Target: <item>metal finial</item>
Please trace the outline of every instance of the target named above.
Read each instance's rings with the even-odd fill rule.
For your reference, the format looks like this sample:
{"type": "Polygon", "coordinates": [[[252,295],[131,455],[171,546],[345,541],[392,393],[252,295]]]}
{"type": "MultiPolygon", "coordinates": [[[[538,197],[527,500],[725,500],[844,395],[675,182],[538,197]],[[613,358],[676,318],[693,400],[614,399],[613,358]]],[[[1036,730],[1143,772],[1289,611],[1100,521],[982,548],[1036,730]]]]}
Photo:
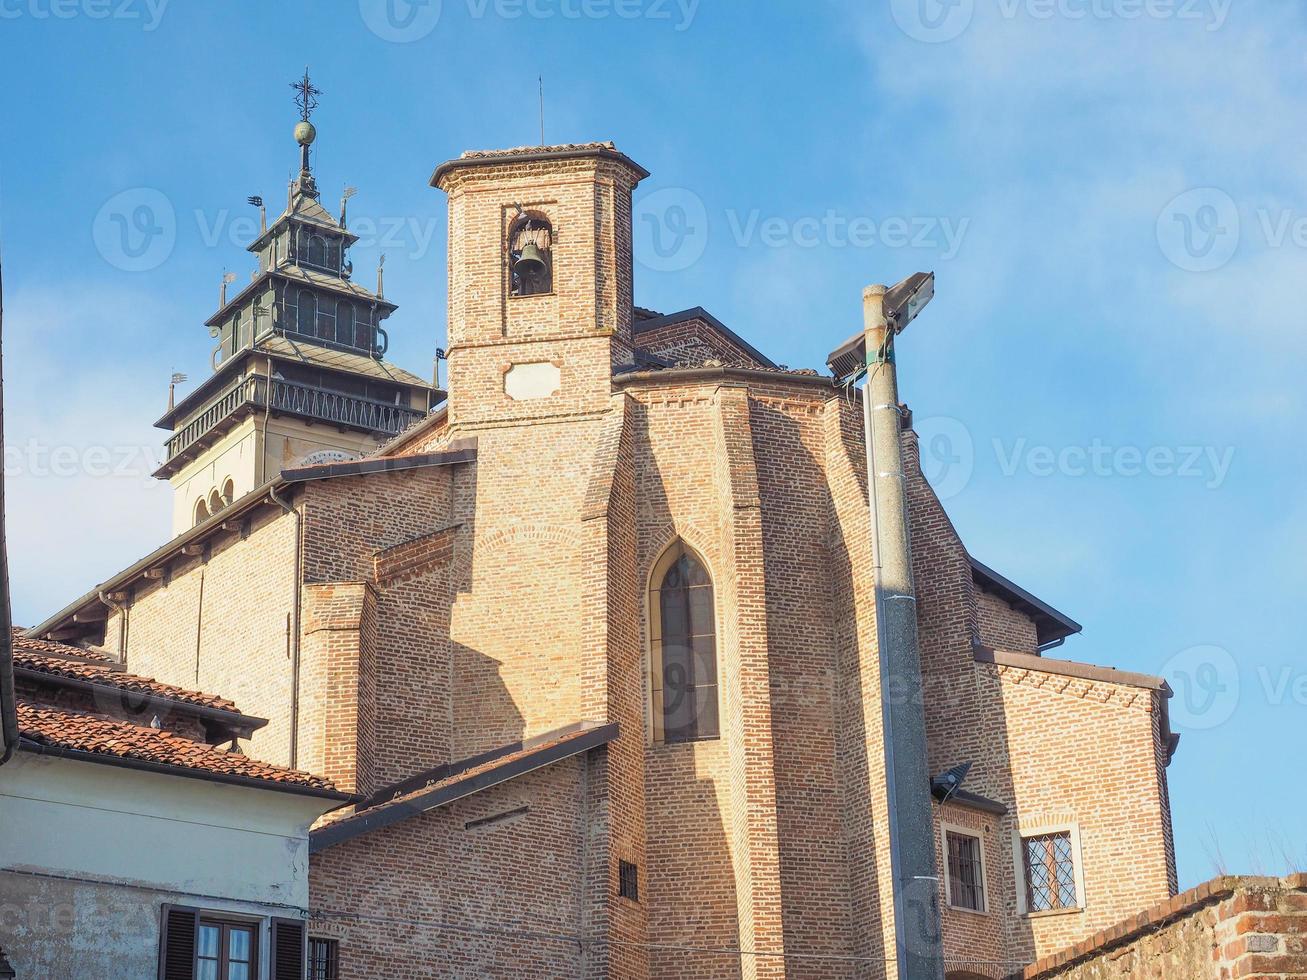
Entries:
{"type": "Polygon", "coordinates": [[[300,111],[302,122],[309,122],[312,112],[318,107],[318,97],[324,93],[311,84],[308,68],[306,65],[303,78],[290,84],[296,91],[295,102],[300,111]]]}

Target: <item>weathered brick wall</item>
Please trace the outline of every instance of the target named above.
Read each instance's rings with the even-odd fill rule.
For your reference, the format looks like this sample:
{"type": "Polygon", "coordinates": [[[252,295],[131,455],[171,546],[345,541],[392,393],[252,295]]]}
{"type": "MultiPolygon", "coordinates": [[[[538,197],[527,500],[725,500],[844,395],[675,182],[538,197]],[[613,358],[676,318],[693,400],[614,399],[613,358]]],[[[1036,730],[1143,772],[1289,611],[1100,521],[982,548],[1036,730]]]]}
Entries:
{"type": "Polygon", "coordinates": [[[1159,694],[1136,687],[1085,680],[1052,673],[983,664],[977,666],[982,701],[1002,711],[994,723],[1004,735],[1005,767],[1011,779],[1010,794],[999,798],[1016,803],[1005,827],[1007,837],[1048,826],[1077,825],[1081,838],[1084,910],[1019,916],[1013,891],[1004,898],[1010,927],[1010,955],[1019,960],[1030,960],[1080,940],[1124,916],[1171,895],[1172,877],[1152,730],[1154,713],[1160,710],[1159,694]]]}
{"type": "Polygon", "coordinates": [[[676,363],[698,364],[708,360],[715,360],[730,366],[751,368],[763,366],[751,353],[702,318],[695,317],[682,322],[639,331],[635,335],[634,343],[638,349],[662,356],[676,363]]]}
{"type": "Polygon", "coordinates": [[[978,639],[985,645],[1009,651],[1035,653],[1039,645],[1034,623],[1028,616],[1013,608],[1001,599],[977,589],[976,596],[978,623],[978,639]]]}
{"type": "MultiPolygon", "coordinates": [[[[472,463],[322,481],[306,486],[304,565],[305,587],[337,585],[347,595],[356,595],[365,582],[375,598],[365,617],[362,606],[349,644],[371,662],[368,669],[360,670],[357,687],[361,693],[357,710],[358,790],[365,793],[450,760],[450,670],[449,609],[452,596],[455,470],[472,468],[472,463]]],[[[306,645],[311,643],[312,609],[304,612],[306,645]]],[[[304,724],[320,732],[322,720],[305,714],[304,724]]],[[[301,696],[312,697],[313,688],[305,688],[301,696]]]]}
{"type": "Polygon", "coordinates": [[[511,782],[313,854],[310,865],[310,935],[340,940],[340,976],[416,980],[434,976],[574,978],[585,975],[583,947],[577,941],[586,936],[580,900],[589,857],[584,829],[587,819],[582,760],[570,759],[520,777],[511,782]],[[501,821],[468,828],[467,823],[523,809],[528,811],[501,821]]]}
{"type": "MultiPolygon", "coordinates": [[[[206,553],[175,558],[162,578],[138,585],[130,602],[126,665],[131,671],[182,687],[217,693],[235,702],[243,712],[270,720],[244,747],[249,754],[279,764],[289,764],[292,673],[290,634],[295,583],[296,521],[276,506],[266,506],[245,523],[239,521],[209,544],[206,553]]],[[[120,635],[116,612],[107,625],[105,636],[115,648],[120,635]]]]}
{"type": "Polygon", "coordinates": [[[1150,908],[1038,962],[1015,976],[1017,980],[1208,980],[1295,978],[1307,977],[1307,875],[1297,874],[1284,878],[1219,878],[1150,908]]]}

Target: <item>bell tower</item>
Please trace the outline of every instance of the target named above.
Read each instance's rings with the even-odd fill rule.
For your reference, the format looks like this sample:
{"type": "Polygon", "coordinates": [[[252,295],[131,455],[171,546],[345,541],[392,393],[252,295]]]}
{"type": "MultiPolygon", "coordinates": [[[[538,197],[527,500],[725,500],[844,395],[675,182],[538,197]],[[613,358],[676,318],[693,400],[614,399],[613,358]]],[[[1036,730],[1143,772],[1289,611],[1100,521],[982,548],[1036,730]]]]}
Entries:
{"type": "Polygon", "coordinates": [[[632,361],[632,190],[648,173],[608,142],[469,153],[438,166],[430,182],[449,196],[449,418],[453,426],[603,411],[607,404],[613,367],[632,361]]]}
{"type": "Polygon", "coordinates": [[[266,484],[288,466],[352,458],[370,452],[427,414],[439,396],[434,386],[384,360],[389,339],[382,323],[397,307],[385,298],[380,267],[375,292],[356,282],[348,251],[358,238],[348,230],[346,209],[353,187],[343,193],[338,217],[324,209],[311,164],[311,148],[318,134],[310,118],[321,95],[306,72],[293,86],[300,118],[293,131],[300,155],[299,174],[289,184],[285,211],[269,225],[262,197],[249,198],[260,211],[260,233],[247,248],[258,261],[248,284],[229,298],[230,274],[223,277],[218,310],[206,323],[216,343],[211,353],[212,374],[155,424],[171,432],[163,465],[153,475],[174,485],[174,535],[210,518],[238,498],[266,484]]]}

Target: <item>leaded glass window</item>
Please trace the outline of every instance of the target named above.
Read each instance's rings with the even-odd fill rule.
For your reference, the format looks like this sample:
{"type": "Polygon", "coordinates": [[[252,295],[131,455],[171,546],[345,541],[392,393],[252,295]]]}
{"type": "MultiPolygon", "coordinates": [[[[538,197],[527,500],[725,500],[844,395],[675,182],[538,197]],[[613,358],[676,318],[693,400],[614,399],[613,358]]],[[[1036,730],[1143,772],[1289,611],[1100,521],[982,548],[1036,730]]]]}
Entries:
{"type": "Polygon", "coordinates": [[[1036,912],[1079,907],[1072,836],[1069,830],[1023,838],[1022,845],[1025,870],[1028,911],[1036,912]]]}

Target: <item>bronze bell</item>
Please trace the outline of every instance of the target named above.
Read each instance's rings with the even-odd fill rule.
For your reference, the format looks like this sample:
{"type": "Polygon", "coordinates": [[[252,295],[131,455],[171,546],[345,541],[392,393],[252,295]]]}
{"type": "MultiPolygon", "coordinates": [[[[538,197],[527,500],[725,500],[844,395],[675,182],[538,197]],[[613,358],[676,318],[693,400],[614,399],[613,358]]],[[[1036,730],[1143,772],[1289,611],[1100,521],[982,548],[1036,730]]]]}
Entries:
{"type": "Polygon", "coordinates": [[[546,270],[547,266],[544,253],[534,242],[529,242],[522,249],[517,260],[514,265],[514,272],[520,277],[527,279],[534,278],[543,274],[546,270]]]}

